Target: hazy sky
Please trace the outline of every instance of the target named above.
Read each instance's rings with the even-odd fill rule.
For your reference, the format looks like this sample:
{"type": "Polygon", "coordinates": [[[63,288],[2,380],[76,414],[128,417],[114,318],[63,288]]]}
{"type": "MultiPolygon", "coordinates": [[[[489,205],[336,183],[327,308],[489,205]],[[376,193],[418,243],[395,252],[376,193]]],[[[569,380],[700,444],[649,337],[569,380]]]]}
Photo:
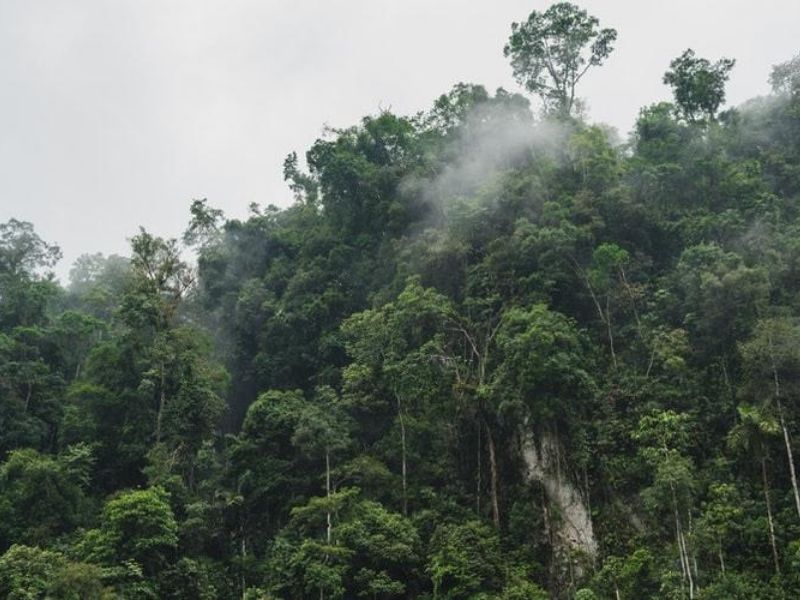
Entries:
{"type": "MultiPolygon", "coordinates": [[[[291,199],[280,174],[283,159],[292,149],[303,153],[326,125],[344,127],[383,107],[405,115],[428,107],[435,97],[460,80],[517,90],[502,52],[511,22],[524,19],[532,9],[544,9],[550,2],[503,0],[0,0],[0,222],[12,217],[33,222],[42,238],[60,244],[66,257],[57,271],[64,276],[75,258],[84,252],[127,253],[127,240],[141,225],[162,236],[179,236],[187,222],[190,199],[204,197],[231,216],[245,216],[249,203],[286,205],[291,199]]],[[[670,60],[689,46],[710,59],[726,56],[738,59],[728,89],[729,104],[766,92],[769,67],[800,52],[800,0],[586,0],[580,4],[619,32],[618,47],[606,65],[586,76],[579,94],[588,100],[590,119],[610,123],[626,134],[641,106],[669,97],[660,79],[670,60]]]]}

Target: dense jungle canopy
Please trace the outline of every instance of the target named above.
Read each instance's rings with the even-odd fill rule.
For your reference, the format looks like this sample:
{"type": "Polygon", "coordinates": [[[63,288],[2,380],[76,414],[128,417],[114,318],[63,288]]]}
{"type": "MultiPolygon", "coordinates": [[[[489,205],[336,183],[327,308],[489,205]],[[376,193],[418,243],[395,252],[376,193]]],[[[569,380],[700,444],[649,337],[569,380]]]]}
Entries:
{"type": "Polygon", "coordinates": [[[629,138],[587,120],[577,90],[588,68],[600,75],[618,34],[572,4],[560,2],[513,25],[504,51],[526,95],[460,83],[419,114],[404,116],[383,110],[346,129],[331,129],[301,157],[287,156],[283,171],[296,200],[289,208],[253,205],[246,220],[228,219],[207,200],[194,200],[183,239],[165,239],[141,229],[131,240],[130,257],[86,255],[77,262],[64,286],[50,272],[61,252],[18,219],[0,225],[0,597],[12,599],[498,599],[788,599],[800,597],[800,505],[795,460],[800,429],[800,56],[775,67],[769,77],[775,93],[726,108],[724,86],[735,60],[700,57],[690,48],[664,69],[675,100],[643,107],[629,138]]]}

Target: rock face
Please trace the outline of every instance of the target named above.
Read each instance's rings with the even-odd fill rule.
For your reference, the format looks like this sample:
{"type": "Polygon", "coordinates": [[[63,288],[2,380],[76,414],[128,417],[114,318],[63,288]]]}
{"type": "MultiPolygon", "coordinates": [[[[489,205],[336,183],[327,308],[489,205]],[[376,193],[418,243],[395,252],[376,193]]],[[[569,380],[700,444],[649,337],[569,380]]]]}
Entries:
{"type": "Polygon", "coordinates": [[[545,434],[535,439],[532,433],[527,433],[521,437],[522,445],[521,449],[529,480],[541,483],[547,495],[550,533],[552,537],[555,555],[561,559],[563,567],[569,569],[569,575],[579,577],[587,564],[593,562],[598,549],[587,501],[565,467],[562,460],[563,452],[556,437],[551,434],[545,434]]]}

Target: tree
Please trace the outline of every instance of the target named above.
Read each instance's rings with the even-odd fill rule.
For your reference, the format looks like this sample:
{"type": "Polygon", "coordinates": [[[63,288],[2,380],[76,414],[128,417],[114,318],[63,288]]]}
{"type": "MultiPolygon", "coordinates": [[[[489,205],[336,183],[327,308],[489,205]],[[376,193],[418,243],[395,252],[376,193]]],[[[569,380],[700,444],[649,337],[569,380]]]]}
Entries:
{"type": "Polygon", "coordinates": [[[782,597],[781,590],[760,583],[745,575],[729,573],[712,583],[703,590],[701,600],[746,600],[776,598],[782,597]]]}
{"type": "Polygon", "coordinates": [[[346,591],[346,577],[350,567],[349,561],[354,551],[341,544],[338,535],[332,535],[329,515],[336,514],[340,520],[345,521],[353,516],[353,502],[359,491],[355,488],[345,488],[322,497],[311,497],[307,503],[292,508],[290,521],[277,538],[271,549],[270,570],[271,587],[277,592],[290,592],[290,597],[304,598],[306,593],[316,592],[320,600],[343,597],[346,591]]]}
{"type": "Polygon", "coordinates": [[[408,514],[409,463],[408,456],[409,438],[407,421],[435,397],[440,388],[441,374],[435,359],[441,353],[439,346],[450,306],[445,297],[431,289],[424,288],[415,280],[410,280],[395,302],[388,303],[378,310],[370,310],[354,314],[343,323],[342,330],[346,337],[346,347],[353,361],[343,372],[344,385],[348,401],[362,406],[380,404],[393,405],[400,436],[400,462],[403,514],[408,514]]]}
{"type": "Polygon", "coordinates": [[[0,332],[0,453],[24,446],[43,449],[48,446],[61,415],[59,397],[63,389],[63,380],[57,371],[57,359],[52,350],[54,339],[53,330],[43,325],[16,326],[6,335],[0,332]]]}
{"type": "Polygon", "coordinates": [[[472,111],[478,106],[489,101],[491,96],[482,85],[469,84],[461,82],[457,84],[447,93],[436,99],[433,107],[426,116],[426,124],[444,133],[450,132],[464,124],[472,111]]]}
{"type": "Polygon", "coordinates": [[[800,491],[798,485],[794,457],[785,404],[793,404],[800,393],[800,324],[797,320],[786,318],[773,318],[759,321],[756,326],[753,337],[740,345],[745,371],[747,377],[743,391],[752,400],[760,401],[768,411],[774,411],[777,415],[783,437],[791,484],[798,518],[800,518],[800,491]]]}
{"type": "Polygon", "coordinates": [[[132,274],[131,287],[123,307],[123,315],[130,326],[134,327],[146,324],[160,332],[173,325],[177,310],[187,291],[193,283],[193,273],[186,263],[182,261],[177,241],[173,239],[166,240],[149,233],[142,228],[139,234],[130,239],[132,252],[131,265],[132,274]]]}
{"type": "Polygon", "coordinates": [[[79,547],[83,554],[102,564],[119,565],[132,561],[141,568],[146,575],[151,576],[157,573],[171,562],[178,542],[178,527],[172,509],[169,504],[169,497],[162,488],[150,488],[124,492],[109,500],[104,506],[99,529],[87,531],[79,547]]]}
{"type": "Polygon", "coordinates": [[[364,118],[360,126],[342,130],[333,130],[335,138],[317,140],[306,156],[311,175],[318,184],[318,192],[309,191],[316,188],[306,178],[302,183],[292,171],[292,159],[287,165],[290,175],[311,199],[318,195],[325,210],[327,222],[349,239],[360,239],[362,243],[368,243],[379,235],[400,233],[419,212],[413,198],[396,193],[404,171],[420,161],[416,140],[416,129],[410,120],[398,117],[387,111],[377,116],[364,118]]]}
{"type": "Polygon", "coordinates": [[[605,327],[613,366],[616,370],[618,366],[614,342],[612,314],[612,299],[614,287],[624,283],[627,289],[630,289],[626,280],[624,267],[630,260],[629,253],[615,244],[602,244],[594,250],[591,264],[588,270],[582,275],[600,319],[605,327]]]}
{"type": "Polygon", "coordinates": [[[681,576],[688,589],[689,599],[695,598],[697,577],[697,563],[687,539],[691,537],[692,509],[692,499],[695,480],[692,462],[685,454],[689,439],[689,426],[688,415],[668,410],[654,412],[641,418],[637,430],[633,432],[633,438],[641,444],[640,452],[645,460],[654,468],[653,486],[648,490],[647,498],[653,507],[668,506],[673,514],[677,547],[681,569],[681,576]]]}
{"type": "Polygon", "coordinates": [[[663,82],[672,87],[674,97],[681,114],[687,121],[714,120],[718,109],[725,101],[725,84],[735,63],[734,59],[722,58],[713,64],[705,58],[698,58],[693,49],[687,49],[682,55],[671,62],[669,70],[664,74],[663,82]]]}
{"type": "Polygon", "coordinates": [[[763,407],[742,404],[738,407],[739,421],[730,432],[728,436],[728,445],[734,450],[758,460],[760,467],[762,488],[767,516],[768,533],[774,566],[776,574],[780,574],[780,562],[776,539],[775,528],[767,467],[769,438],[776,435],[781,431],[774,417],[763,407]]]}
{"type": "Polygon", "coordinates": [[[148,384],[157,390],[161,384],[170,391],[170,401],[164,409],[163,423],[157,432],[168,452],[176,458],[184,480],[190,489],[194,489],[195,481],[194,473],[196,456],[204,442],[211,439],[217,431],[226,408],[221,395],[228,381],[227,371],[210,359],[211,352],[210,341],[200,332],[190,327],[182,326],[174,329],[162,338],[164,346],[156,345],[155,350],[166,354],[166,358],[145,374],[145,378],[140,387],[144,388],[148,384]],[[166,365],[167,377],[161,380],[161,365],[166,365]]]}
{"type": "Polygon", "coordinates": [[[770,84],[776,93],[787,93],[796,96],[800,93],[800,54],[791,59],[777,65],[773,66],[769,79],[770,84]]]}
{"type": "Polygon", "coordinates": [[[566,2],[558,2],[543,12],[533,11],[525,22],[512,24],[512,33],[504,49],[504,56],[510,57],[514,76],[527,90],[540,96],[546,109],[562,116],[570,116],[576,105],[575,89],[577,84],[591,67],[601,65],[613,50],[613,44],[617,36],[616,30],[608,28],[599,29],[599,20],[573,4],[566,2]]]}
{"type": "Polygon", "coordinates": [[[585,341],[571,320],[558,312],[548,309],[545,305],[537,304],[526,309],[516,308],[508,310],[503,316],[497,342],[502,359],[494,385],[494,393],[503,398],[508,411],[514,402],[528,409],[525,413],[535,427],[552,427],[577,425],[582,415],[582,404],[596,387],[587,369],[589,359],[584,350],[585,341]]]}
{"type": "Polygon", "coordinates": [[[89,353],[92,347],[97,343],[105,328],[101,321],[83,312],[68,310],[57,317],[52,335],[57,341],[60,347],[63,358],[62,376],[67,380],[78,379],[84,368],[89,353]]]}
{"type": "MultiPolygon", "coordinates": [[[[202,442],[211,435],[225,409],[219,394],[226,384],[227,372],[209,359],[210,347],[203,334],[195,327],[181,323],[179,313],[188,291],[194,283],[193,271],[181,258],[177,241],[155,237],[143,230],[131,242],[133,253],[131,261],[132,278],[123,298],[122,316],[134,345],[142,352],[144,361],[149,367],[142,372],[138,392],[153,396],[156,407],[154,437],[156,445],[166,440],[173,448],[182,448],[188,483],[193,486],[192,457],[202,442]]],[[[194,221],[187,238],[199,244],[209,236],[221,214],[197,200],[192,206],[194,221]]]]}
{"type": "Polygon", "coordinates": [[[49,600],[111,600],[116,597],[102,583],[103,573],[98,566],[89,564],[72,562],[59,552],[26,546],[14,545],[4,555],[0,556],[0,595],[7,600],[28,600],[36,598],[45,598],[49,600]]]}
{"type": "Polygon", "coordinates": [[[757,318],[760,309],[766,304],[769,294],[769,283],[767,274],[762,265],[748,266],[739,255],[724,250],[717,244],[701,244],[696,246],[688,247],[682,252],[678,264],[671,274],[678,297],[682,300],[681,306],[684,320],[695,353],[709,361],[714,360],[722,362],[722,375],[726,389],[732,387],[729,365],[736,350],[736,342],[748,335],[757,318]]]}
{"type": "Polygon", "coordinates": [[[455,378],[454,388],[460,411],[468,416],[477,426],[478,448],[477,471],[477,504],[479,513],[482,490],[481,464],[482,432],[486,434],[485,442],[489,463],[489,483],[492,519],[498,529],[501,525],[500,492],[501,488],[500,457],[496,435],[497,397],[492,395],[492,382],[495,375],[493,358],[496,347],[496,339],[502,325],[502,314],[498,296],[493,295],[486,297],[481,296],[465,299],[461,312],[451,311],[447,316],[449,336],[440,358],[442,362],[455,378]]]}
{"type": "Polygon", "coordinates": [[[48,587],[54,576],[56,570],[60,568],[66,561],[65,557],[59,553],[28,546],[14,545],[4,554],[0,558],[0,595],[10,600],[19,600],[44,597],[48,587]]]}
{"type": "Polygon", "coordinates": [[[36,234],[31,223],[11,219],[7,222],[0,224],[0,274],[22,275],[20,274],[34,275],[43,270],[52,268],[61,257],[61,252],[58,246],[46,243],[36,234]]]}
{"type": "Polygon", "coordinates": [[[101,254],[83,254],[74,262],[69,274],[69,283],[67,290],[69,301],[76,309],[106,321],[111,321],[113,313],[118,307],[119,300],[129,282],[130,270],[130,259],[115,255],[105,257],[101,254]]]}
{"type": "Polygon", "coordinates": [[[231,440],[229,455],[230,466],[227,473],[228,485],[231,496],[229,505],[231,542],[235,544],[237,556],[235,562],[239,575],[239,586],[243,592],[247,587],[254,553],[266,547],[270,539],[276,535],[289,518],[292,507],[319,490],[319,470],[311,474],[302,461],[303,456],[294,439],[295,433],[306,414],[308,404],[300,390],[284,391],[270,390],[265,392],[249,407],[239,434],[231,440]]]}
{"type": "Polygon", "coordinates": [[[654,576],[654,557],[649,550],[641,548],[636,550],[630,555],[623,558],[615,556],[609,556],[604,559],[602,568],[595,575],[593,580],[599,589],[606,593],[604,597],[619,600],[631,598],[654,598],[657,587],[654,576]]]}
{"type": "MultiPolygon", "coordinates": [[[[323,456],[325,463],[325,488],[326,496],[329,500],[333,491],[331,478],[332,454],[346,448],[350,442],[348,432],[348,423],[343,413],[335,391],[328,387],[317,390],[316,403],[309,403],[304,409],[300,416],[291,441],[306,453],[315,457],[323,456]]],[[[329,545],[332,540],[332,514],[329,510],[326,515],[326,541],[329,545]]]]}
{"type": "Polygon", "coordinates": [[[417,569],[420,565],[420,542],[418,534],[412,522],[401,515],[390,511],[377,502],[364,500],[353,506],[350,514],[337,527],[337,537],[340,543],[350,551],[350,568],[347,579],[350,587],[356,589],[358,596],[369,599],[407,597],[414,592],[414,584],[418,577],[417,569]]]}
{"type": "Polygon", "coordinates": [[[177,561],[174,566],[160,574],[159,597],[165,600],[183,600],[189,598],[200,600],[216,600],[219,596],[219,591],[215,589],[207,566],[198,561],[184,557],[177,561]]]}
{"type": "Polygon", "coordinates": [[[144,377],[157,400],[154,433],[156,443],[161,442],[163,421],[168,399],[168,363],[175,361],[177,352],[172,339],[178,310],[186,293],[193,281],[192,272],[181,259],[179,248],[175,239],[166,240],[152,235],[143,229],[131,239],[132,256],[131,261],[132,276],[123,299],[120,315],[134,337],[138,337],[137,343],[146,346],[152,366],[144,377]]]}
{"type": "Polygon", "coordinates": [[[53,280],[51,269],[62,256],[59,248],[44,241],[35,232],[31,223],[11,219],[6,223],[0,223],[0,330],[7,334],[14,326],[25,326],[42,325],[46,320],[46,311],[49,305],[59,293],[59,289],[53,280]]]}
{"type": "Polygon", "coordinates": [[[443,524],[436,531],[431,541],[431,551],[428,561],[428,570],[434,585],[434,598],[445,600],[465,600],[478,597],[482,594],[498,593],[503,587],[503,564],[497,532],[491,529],[481,522],[472,520],[458,525],[443,524]]]}
{"type": "Polygon", "coordinates": [[[45,455],[29,448],[12,451],[0,468],[0,548],[15,542],[33,544],[48,542],[58,535],[69,532],[85,520],[87,505],[86,491],[88,487],[92,464],[91,450],[83,444],[68,448],[59,458],[45,455]]]}
{"type": "Polygon", "coordinates": [[[217,240],[220,234],[220,223],[224,218],[224,212],[218,209],[208,206],[207,199],[196,199],[191,203],[190,211],[192,218],[189,225],[183,235],[183,242],[188,246],[196,246],[200,248],[204,248],[217,240]]]}
{"type": "Polygon", "coordinates": [[[721,573],[725,575],[726,569],[724,555],[724,549],[731,535],[739,526],[744,514],[737,488],[731,484],[720,483],[712,485],[709,490],[709,499],[703,508],[703,513],[698,525],[698,530],[715,547],[719,560],[721,573]]]}

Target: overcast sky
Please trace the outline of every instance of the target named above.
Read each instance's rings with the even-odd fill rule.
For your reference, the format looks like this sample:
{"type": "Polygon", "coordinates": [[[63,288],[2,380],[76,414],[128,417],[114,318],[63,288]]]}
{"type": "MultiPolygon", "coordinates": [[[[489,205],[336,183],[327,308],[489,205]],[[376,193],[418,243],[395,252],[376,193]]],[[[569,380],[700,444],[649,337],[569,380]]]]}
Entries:
{"type": "MultiPolygon", "coordinates": [[[[12,217],[33,222],[42,238],[61,245],[65,257],[57,271],[63,278],[75,258],[85,252],[127,253],[127,240],[141,225],[161,236],[179,236],[187,222],[190,199],[206,197],[230,216],[245,217],[249,203],[286,205],[291,199],[281,176],[282,159],[291,151],[304,152],[326,125],[343,127],[383,108],[406,115],[429,107],[434,98],[459,81],[517,90],[502,52],[511,24],[550,2],[505,0],[0,0],[0,223],[12,217]]],[[[616,50],[605,66],[588,74],[579,92],[588,101],[590,119],[610,123],[626,135],[640,107],[669,96],[660,79],[670,60],[689,46],[710,59],[726,56],[738,59],[728,89],[730,105],[766,92],[769,67],[800,52],[800,0],[586,0],[580,4],[620,33],[616,50]]]]}

